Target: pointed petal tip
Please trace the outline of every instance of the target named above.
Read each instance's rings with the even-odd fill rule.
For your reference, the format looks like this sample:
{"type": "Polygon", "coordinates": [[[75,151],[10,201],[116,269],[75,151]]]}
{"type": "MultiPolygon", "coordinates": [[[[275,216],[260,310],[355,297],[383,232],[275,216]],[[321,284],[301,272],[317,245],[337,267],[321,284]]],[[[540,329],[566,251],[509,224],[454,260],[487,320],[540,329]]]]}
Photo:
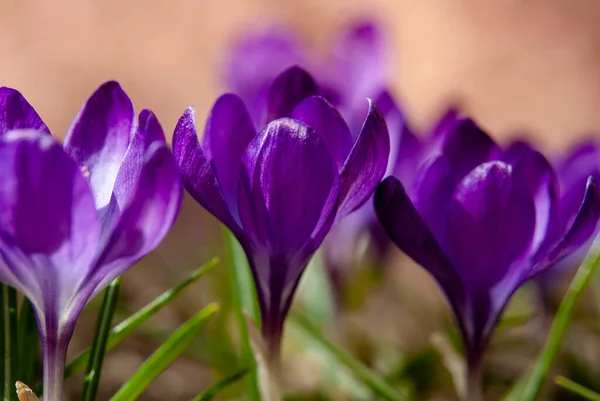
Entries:
{"type": "Polygon", "coordinates": [[[18,90],[8,87],[0,87],[0,134],[12,129],[35,129],[50,134],[49,129],[32,106],[18,90]]]}
{"type": "Polygon", "coordinates": [[[293,110],[301,101],[310,96],[317,95],[319,92],[317,84],[311,75],[299,66],[292,66],[284,71],[275,78],[271,83],[267,93],[267,122],[282,117],[289,117],[293,110]]]}

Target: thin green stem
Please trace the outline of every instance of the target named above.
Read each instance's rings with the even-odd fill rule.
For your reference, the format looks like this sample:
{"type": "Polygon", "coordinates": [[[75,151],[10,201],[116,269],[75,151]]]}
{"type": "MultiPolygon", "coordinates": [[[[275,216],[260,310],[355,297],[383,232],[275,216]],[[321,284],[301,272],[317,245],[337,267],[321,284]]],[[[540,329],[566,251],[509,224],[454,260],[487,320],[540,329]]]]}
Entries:
{"type": "Polygon", "coordinates": [[[40,348],[40,338],[34,312],[32,303],[25,297],[20,310],[18,331],[19,337],[19,355],[18,353],[19,363],[18,380],[30,386],[34,385],[38,352],[40,348]]]}
{"type": "Polygon", "coordinates": [[[540,356],[524,388],[520,401],[533,401],[538,399],[543,384],[560,349],[572,316],[580,300],[596,269],[600,263],[600,252],[591,251],[575,276],[567,292],[560,305],[546,341],[540,356]]]}
{"type": "Polygon", "coordinates": [[[82,401],[94,401],[96,398],[107,342],[118,298],[121,280],[119,276],[106,289],[103,301],[98,317],[94,339],[92,345],[90,357],[85,375],[82,401]]]}
{"type": "Polygon", "coordinates": [[[16,394],[14,390],[14,386],[17,380],[16,376],[18,373],[17,369],[18,353],[17,327],[18,323],[17,300],[17,295],[16,290],[3,284],[0,289],[2,301],[3,339],[3,355],[2,366],[4,374],[3,381],[3,392],[2,396],[4,401],[12,401],[17,399],[16,394]]]}

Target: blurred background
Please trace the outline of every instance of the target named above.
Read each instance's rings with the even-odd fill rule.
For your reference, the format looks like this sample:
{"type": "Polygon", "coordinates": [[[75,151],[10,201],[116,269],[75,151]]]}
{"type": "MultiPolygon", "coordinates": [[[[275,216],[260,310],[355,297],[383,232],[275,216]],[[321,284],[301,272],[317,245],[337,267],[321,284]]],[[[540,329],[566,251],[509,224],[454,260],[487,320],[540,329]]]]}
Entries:
{"type": "MultiPolygon", "coordinates": [[[[312,53],[325,53],[335,33],[354,20],[368,18],[380,22],[388,41],[393,74],[390,86],[415,130],[426,130],[449,102],[460,105],[496,138],[527,137],[548,152],[560,151],[577,140],[600,130],[600,3],[590,0],[330,0],[325,2],[314,0],[150,0],[0,0],[0,85],[17,88],[31,102],[56,136],[62,137],[84,100],[104,81],[117,79],[132,98],[137,110],[150,107],[158,116],[169,139],[180,115],[190,104],[196,107],[198,120],[203,122],[215,98],[223,91],[222,74],[227,50],[233,41],[248,30],[276,24],[294,30],[312,53]]],[[[371,364],[392,371],[378,355],[390,351],[398,360],[414,362],[417,373],[401,371],[424,388],[419,399],[455,400],[449,373],[445,372],[437,353],[427,351],[431,333],[453,325],[445,303],[429,276],[413,265],[406,268],[385,270],[386,280],[374,276],[354,287],[347,307],[336,319],[338,329],[329,333],[348,349],[371,364]]],[[[161,247],[124,276],[119,320],[169,288],[198,265],[222,254],[222,238],[219,224],[187,197],[178,224],[161,247]]],[[[168,333],[206,303],[227,298],[226,269],[217,267],[154,320],[152,325],[108,354],[98,399],[108,399],[168,333]]],[[[224,370],[228,368],[227,353],[216,350],[215,335],[208,326],[205,335],[143,394],[143,400],[188,400],[220,376],[214,369],[216,354],[224,370]]],[[[293,344],[284,351],[291,394],[299,394],[295,399],[370,399],[353,381],[323,375],[326,364],[293,344]]],[[[546,335],[538,322],[497,334],[495,342],[527,341],[512,352],[490,353],[488,389],[493,400],[524,370],[546,335]]],[[[575,325],[569,334],[577,341],[572,357],[588,359],[598,367],[599,341],[575,325]]],[[[93,313],[81,318],[69,355],[90,345],[94,324],[93,313]]],[[[82,379],[81,375],[66,382],[72,400],[78,399],[82,379]]],[[[408,263],[398,254],[393,257],[395,265],[408,263]]],[[[233,388],[228,399],[244,399],[233,388]]],[[[550,391],[553,399],[573,399],[550,391]]],[[[98,299],[88,309],[98,308],[98,299]]]]}

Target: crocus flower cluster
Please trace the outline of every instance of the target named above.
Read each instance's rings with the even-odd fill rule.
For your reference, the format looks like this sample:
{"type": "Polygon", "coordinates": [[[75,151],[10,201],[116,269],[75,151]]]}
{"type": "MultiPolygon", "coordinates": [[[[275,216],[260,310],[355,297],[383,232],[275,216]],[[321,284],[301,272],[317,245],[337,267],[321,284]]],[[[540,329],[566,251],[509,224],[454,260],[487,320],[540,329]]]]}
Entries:
{"type": "Polygon", "coordinates": [[[338,111],[324,97],[316,96],[316,86],[308,74],[298,68],[291,68],[275,79],[267,94],[267,114],[271,119],[258,134],[244,103],[237,95],[227,94],[220,97],[213,107],[205,127],[203,143],[199,143],[193,108],[188,109],[181,118],[175,130],[173,142],[175,157],[180,169],[185,187],[196,200],[226,225],[236,236],[246,253],[254,276],[262,318],[263,335],[273,359],[277,359],[284,320],[304,268],[334,223],[363,204],[368,199],[385,172],[389,150],[389,140],[386,125],[376,106],[371,102],[362,130],[354,144],[348,126],[338,111]]]}
{"type": "Polygon", "coordinates": [[[171,227],[178,213],[182,196],[182,188],[174,161],[156,117],[148,110],[142,111],[137,119],[130,99],[116,82],[108,82],[100,87],[84,105],[71,126],[62,145],[51,136],[47,127],[35,111],[18,91],[4,87],[0,88],[0,170],[2,174],[0,194],[0,281],[13,286],[29,298],[34,308],[42,341],[44,369],[44,400],[60,401],[66,352],[77,318],[89,299],[158,245],[171,227]]]}
{"type": "Polygon", "coordinates": [[[579,180],[561,196],[556,172],[543,155],[520,141],[503,150],[469,119],[456,118],[441,125],[435,135],[441,138],[439,150],[423,161],[417,180],[409,190],[394,176],[386,178],[376,190],[375,205],[380,220],[394,243],[409,256],[429,271],[442,288],[456,316],[465,347],[470,383],[471,398],[475,400],[482,359],[496,322],[513,294],[525,281],[551,267],[586,244],[596,232],[600,215],[600,191],[593,175],[579,180]]]}
{"type": "Polygon", "coordinates": [[[381,259],[390,240],[435,277],[455,314],[463,340],[468,371],[468,399],[478,399],[482,360],[495,326],[513,293],[528,279],[581,261],[600,229],[600,161],[596,146],[587,143],[553,164],[524,141],[502,148],[472,121],[450,110],[427,138],[418,138],[409,130],[403,114],[385,88],[386,64],[380,33],[373,24],[357,24],[342,35],[327,62],[314,62],[290,35],[274,32],[244,39],[233,50],[228,76],[233,93],[221,95],[212,107],[200,141],[194,108],[188,108],[176,124],[171,154],[159,121],[146,109],[136,118],[131,100],[116,82],[106,82],[88,99],[73,122],[62,144],[54,138],[31,105],[14,89],[0,87],[0,281],[16,288],[32,301],[42,339],[45,401],[60,401],[66,353],[79,314],[90,299],[158,245],[176,221],[184,187],[192,197],[231,230],[245,251],[253,275],[261,313],[262,331],[271,364],[278,361],[284,322],[304,269],[328,235],[326,255],[333,268],[350,264],[360,233],[370,231],[381,259]],[[314,76],[298,66],[307,62],[314,76]]]}

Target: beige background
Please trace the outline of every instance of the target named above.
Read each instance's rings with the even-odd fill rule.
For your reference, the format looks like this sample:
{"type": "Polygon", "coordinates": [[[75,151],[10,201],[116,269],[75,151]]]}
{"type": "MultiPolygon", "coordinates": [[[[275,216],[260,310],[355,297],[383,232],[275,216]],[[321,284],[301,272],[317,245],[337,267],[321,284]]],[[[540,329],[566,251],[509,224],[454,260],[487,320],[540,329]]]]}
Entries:
{"type": "Polygon", "coordinates": [[[223,47],[245,27],[263,25],[271,19],[294,26],[306,34],[309,42],[322,49],[346,16],[356,16],[363,12],[382,18],[390,32],[393,47],[394,89],[400,94],[413,124],[423,128],[439,110],[444,99],[457,99],[496,136],[522,129],[556,147],[600,127],[600,24],[600,5],[592,0],[405,0],[350,1],[200,0],[84,0],[78,1],[2,0],[0,10],[0,83],[19,88],[36,107],[57,135],[63,132],[85,97],[104,80],[118,79],[134,99],[137,108],[149,107],[157,112],[169,135],[180,113],[190,104],[195,105],[200,115],[204,115],[219,92],[217,75],[223,47]]]}

